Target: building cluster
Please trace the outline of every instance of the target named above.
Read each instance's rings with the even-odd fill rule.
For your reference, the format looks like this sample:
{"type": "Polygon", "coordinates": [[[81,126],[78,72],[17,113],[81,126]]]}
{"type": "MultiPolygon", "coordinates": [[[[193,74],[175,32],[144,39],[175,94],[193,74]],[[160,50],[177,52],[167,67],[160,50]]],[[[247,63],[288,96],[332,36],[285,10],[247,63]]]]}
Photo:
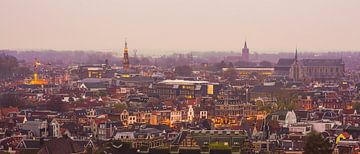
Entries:
{"type": "MultiPolygon", "coordinates": [[[[293,59],[280,59],[274,66],[264,67],[222,67],[218,71],[207,69],[208,65],[194,63],[192,74],[188,76],[177,75],[174,69],[143,65],[132,66],[129,60],[127,44],[125,42],[123,67],[111,65],[106,59],[103,64],[91,65],[75,65],[64,68],[41,65],[37,60],[33,80],[15,81],[2,81],[4,86],[0,87],[2,101],[8,105],[0,107],[0,148],[1,152],[18,153],[139,153],[252,153],[302,153],[305,149],[308,135],[315,132],[330,143],[333,153],[351,153],[360,152],[360,82],[352,74],[357,72],[347,72],[342,59],[299,59],[297,50],[293,59]],[[46,78],[37,71],[40,67],[52,67],[46,78]],[[53,77],[55,80],[45,80],[53,77]]],[[[251,58],[246,42],[240,61],[250,62],[251,58]]]]}

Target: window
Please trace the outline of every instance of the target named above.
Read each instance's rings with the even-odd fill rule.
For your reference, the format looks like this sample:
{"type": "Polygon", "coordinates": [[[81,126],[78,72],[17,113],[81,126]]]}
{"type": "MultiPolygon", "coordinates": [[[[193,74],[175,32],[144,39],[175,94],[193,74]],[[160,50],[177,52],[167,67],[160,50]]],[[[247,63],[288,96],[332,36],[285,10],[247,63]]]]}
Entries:
{"type": "Polygon", "coordinates": [[[325,124],[325,130],[330,130],[331,128],[331,124],[325,124]]]}

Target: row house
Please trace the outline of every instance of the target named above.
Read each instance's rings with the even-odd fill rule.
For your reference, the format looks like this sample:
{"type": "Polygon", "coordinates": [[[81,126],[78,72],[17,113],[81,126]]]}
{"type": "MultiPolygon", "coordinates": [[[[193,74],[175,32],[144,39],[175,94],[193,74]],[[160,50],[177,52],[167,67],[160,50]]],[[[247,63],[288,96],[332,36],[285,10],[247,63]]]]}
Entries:
{"type": "Polygon", "coordinates": [[[111,138],[114,134],[117,129],[117,128],[119,125],[118,123],[110,121],[109,119],[103,118],[98,118],[100,119],[95,119],[91,121],[91,128],[92,132],[98,139],[103,140],[111,138]]]}
{"type": "Polygon", "coordinates": [[[122,124],[126,126],[136,124],[134,123],[141,124],[147,124],[156,125],[163,124],[171,126],[172,125],[176,123],[185,122],[192,122],[195,118],[199,118],[200,113],[202,118],[208,118],[207,111],[199,111],[195,111],[192,105],[190,105],[186,108],[184,108],[180,110],[175,109],[173,110],[155,110],[151,112],[144,111],[130,112],[127,110],[123,110],[120,115],[120,120],[122,124]]]}
{"type": "Polygon", "coordinates": [[[357,115],[357,110],[355,110],[351,109],[353,110],[344,110],[342,114],[343,117],[342,122],[343,125],[348,125],[359,126],[360,120],[360,116],[358,113],[357,115]]]}
{"type": "Polygon", "coordinates": [[[147,151],[152,148],[160,147],[161,146],[165,143],[164,142],[165,137],[163,132],[157,129],[153,128],[143,128],[145,129],[141,129],[134,131],[119,131],[115,133],[114,138],[115,140],[119,140],[123,142],[131,142],[133,148],[139,149],[147,151]]]}
{"type": "Polygon", "coordinates": [[[48,126],[48,122],[45,120],[41,120],[37,119],[33,121],[27,121],[24,123],[19,124],[18,126],[20,130],[27,131],[29,136],[32,137],[47,137],[49,135],[48,126]]]}

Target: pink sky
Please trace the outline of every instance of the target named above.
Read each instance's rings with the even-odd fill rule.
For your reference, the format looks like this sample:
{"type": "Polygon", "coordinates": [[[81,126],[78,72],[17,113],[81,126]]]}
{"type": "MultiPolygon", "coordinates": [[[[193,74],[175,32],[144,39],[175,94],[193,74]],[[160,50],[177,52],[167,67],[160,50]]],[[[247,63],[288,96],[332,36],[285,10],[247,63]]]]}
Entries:
{"type": "Polygon", "coordinates": [[[130,50],[137,48],[140,53],[150,54],[148,53],[171,51],[176,52],[196,50],[240,51],[246,38],[250,50],[261,52],[292,51],[297,45],[300,50],[315,51],[355,50],[360,51],[360,0],[354,0],[221,0],[90,0],[0,0],[0,49],[20,49],[91,50],[118,51],[123,47],[123,41],[127,37],[130,50]]]}

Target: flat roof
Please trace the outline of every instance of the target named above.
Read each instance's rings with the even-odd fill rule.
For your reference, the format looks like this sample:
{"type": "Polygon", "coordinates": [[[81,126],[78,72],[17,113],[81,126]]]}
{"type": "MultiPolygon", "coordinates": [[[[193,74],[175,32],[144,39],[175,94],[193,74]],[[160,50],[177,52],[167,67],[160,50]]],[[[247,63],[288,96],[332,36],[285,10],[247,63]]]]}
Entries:
{"type": "Polygon", "coordinates": [[[209,84],[209,82],[207,81],[198,81],[182,80],[164,80],[158,83],[173,85],[187,85],[202,84],[209,84]]]}
{"type": "MultiPolygon", "coordinates": [[[[274,71],[274,70],[273,66],[272,68],[264,67],[248,67],[246,68],[234,68],[235,70],[240,71],[274,71]]],[[[231,68],[223,68],[223,71],[225,71],[231,68]]]]}

